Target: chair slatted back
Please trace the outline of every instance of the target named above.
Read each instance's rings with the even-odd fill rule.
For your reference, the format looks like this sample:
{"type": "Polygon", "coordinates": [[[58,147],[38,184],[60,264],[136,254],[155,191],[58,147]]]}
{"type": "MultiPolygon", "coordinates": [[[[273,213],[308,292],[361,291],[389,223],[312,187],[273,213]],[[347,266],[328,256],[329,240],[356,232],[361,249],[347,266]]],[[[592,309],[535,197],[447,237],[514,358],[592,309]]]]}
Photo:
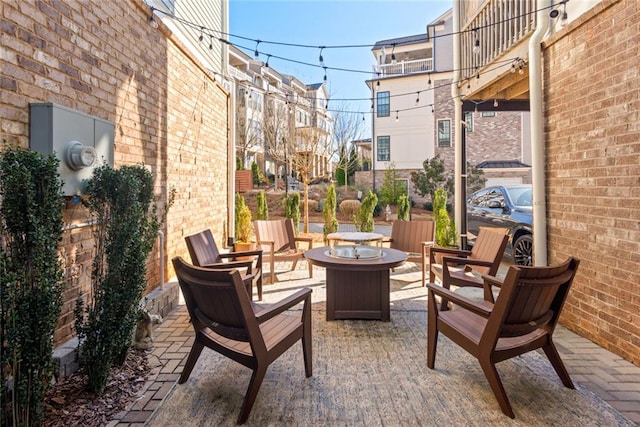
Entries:
{"type": "Polygon", "coordinates": [[[510,267],[495,305],[494,313],[502,318],[502,324],[499,336],[506,337],[524,335],[547,324],[554,329],[576,272],[579,263],[578,259],[570,258],[561,264],[549,267],[510,267]]]}
{"type": "Polygon", "coordinates": [[[208,328],[222,336],[234,340],[248,342],[250,337],[250,327],[258,328],[251,309],[251,304],[238,270],[210,270],[188,265],[180,256],[173,259],[173,263],[181,290],[195,329],[199,330],[208,328]]]}
{"type": "Polygon", "coordinates": [[[482,266],[471,266],[470,268],[480,274],[486,274],[495,276],[498,270],[509,237],[504,233],[485,228],[481,228],[469,258],[479,260],[495,260],[494,264],[490,267],[482,266]]]}
{"type": "Polygon", "coordinates": [[[394,220],[392,224],[391,239],[390,248],[397,249],[406,252],[417,254],[421,254],[422,248],[421,242],[434,241],[434,222],[430,220],[416,220],[408,221],[394,220]]]}
{"type": "Polygon", "coordinates": [[[211,230],[207,229],[193,235],[185,237],[186,243],[193,265],[198,266],[202,266],[221,262],[220,253],[218,249],[213,236],[211,230]]]}
{"type": "MultiPolygon", "coordinates": [[[[292,219],[286,218],[287,219],[273,220],[258,220],[254,221],[254,229],[257,241],[274,241],[274,252],[280,252],[296,248],[295,241],[295,237],[293,223],[292,219]]],[[[263,250],[268,253],[269,249],[267,246],[263,246],[263,250]]]]}

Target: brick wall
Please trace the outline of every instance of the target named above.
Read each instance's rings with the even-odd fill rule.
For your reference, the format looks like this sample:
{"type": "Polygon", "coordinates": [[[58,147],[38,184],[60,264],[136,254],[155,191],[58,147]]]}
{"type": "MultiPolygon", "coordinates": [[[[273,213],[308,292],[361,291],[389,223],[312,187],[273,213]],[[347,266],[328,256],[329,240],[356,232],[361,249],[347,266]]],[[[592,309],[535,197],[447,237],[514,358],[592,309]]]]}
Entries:
{"type": "Polygon", "coordinates": [[[549,255],[552,262],[558,262],[571,255],[581,259],[581,264],[561,321],[573,330],[636,364],[640,364],[640,119],[640,57],[637,52],[640,41],[640,4],[635,0],[612,0],[601,3],[547,43],[544,53],[544,81],[545,93],[547,186],[549,255]]]}
{"type": "MultiPolygon", "coordinates": [[[[53,102],[115,123],[115,166],[144,163],[153,171],[159,208],[163,209],[169,190],[176,189],[176,201],[169,213],[165,229],[165,278],[171,277],[170,259],[175,255],[188,256],[182,237],[210,227],[219,243],[226,241],[227,195],[227,92],[185,50],[166,28],[154,29],[148,25],[149,9],[141,0],[104,1],[94,0],[65,2],[40,0],[3,1],[0,11],[0,30],[2,34],[0,92],[0,138],[28,148],[29,102],[53,102]]],[[[86,210],[69,198],[64,208],[65,230],[61,252],[68,285],[64,293],[65,304],[54,339],[57,344],[72,337],[73,303],[80,296],[87,297],[90,287],[91,264],[94,248],[86,210]]],[[[148,262],[148,292],[159,285],[158,244],[148,262]]]]}

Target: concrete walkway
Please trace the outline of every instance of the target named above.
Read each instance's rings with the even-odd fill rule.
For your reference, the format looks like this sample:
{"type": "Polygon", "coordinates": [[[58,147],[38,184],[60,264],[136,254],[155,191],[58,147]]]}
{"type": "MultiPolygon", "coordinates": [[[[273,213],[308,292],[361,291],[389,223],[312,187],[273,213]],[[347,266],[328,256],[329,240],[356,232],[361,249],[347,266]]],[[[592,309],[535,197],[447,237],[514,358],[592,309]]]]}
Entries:
{"type": "MultiPolygon", "coordinates": [[[[640,368],[563,327],[559,326],[554,334],[555,342],[573,380],[593,392],[636,424],[640,426],[640,368]]],[[[108,427],[143,426],[170,391],[178,379],[193,340],[193,333],[185,305],[180,305],[155,330],[154,350],[149,362],[154,368],[137,401],[108,424],[108,427]]],[[[301,274],[306,274],[307,265],[303,262],[298,265],[301,274]]],[[[277,266],[278,271],[285,271],[288,266],[277,266]]],[[[321,275],[324,271],[318,268],[314,275],[321,275]]],[[[165,286],[176,287],[177,283],[173,282],[165,286]]]]}

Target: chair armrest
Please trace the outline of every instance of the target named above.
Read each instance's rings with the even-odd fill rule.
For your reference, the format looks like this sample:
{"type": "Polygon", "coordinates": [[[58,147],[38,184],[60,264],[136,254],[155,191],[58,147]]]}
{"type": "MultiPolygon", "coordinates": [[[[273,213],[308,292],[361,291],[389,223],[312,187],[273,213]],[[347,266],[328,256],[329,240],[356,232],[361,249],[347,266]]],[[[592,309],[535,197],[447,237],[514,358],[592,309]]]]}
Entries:
{"type": "Polygon", "coordinates": [[[296,305],[303,301],[305,304],[310,303],[310,297],[312,290],[309,288],[304,288],[276,303],[266,306],[267,307],[261,306],[262,310],[255,313],[258,323],[262,323],[270,319],[296,305]]]}
{"type": "Polygon", "coordinates": [[[504,282],[496,277],[488,275],[482,275],[482,279],[483,278],[485,283],[492,286],[497,286],[495,287],[501,288],[504,282]]]}
{"type": "Polygon", "coordinates": [[[275,242],[273,241],[257,241],[257,244],[260,245],[265,245],[269,246],[269,253],[272,257],[274,254],[274,250],[275,242]]]}
{"type": "Polygon", "coordinates": [[[458,265],[473,266],[484,266],[489,267],[495,264],[491,261],[488,261],[472,259],[455,257],[443,257],[442,266],[452,264],[458,265]]]}
{"type": "Polygon", "coordinates": [[[471,251],[464,250],[453,248],[443,248],[435,246],[430,250],[430,261],[433,265],[435,262],[435,255],[438,253],[444,254],[455,255],[461,257],[470,255],[471,251]]]}
{"type": "Polygon", "coordinates": [[[223,253],[219,254],[220,258],[234,258],[240,256],[261,256],[263,252],[261,248],[257,250],[232,252],[223,253]]]}
{"type": "Polygon", "coordinates": [[[247,268],[251,270],[252,265],[252,261],[229,261],[229,262],[210,264],[206,264],[201,266],[202,268],[213,269],[228,269],[247,268]]]}
{"type": "Polygon", "coordinates": [[[424,242],[420,242],[420,244],[426,247],[434,247],[435,242],[433,241],[422,241],[424,242]]]}
{"type": "Polygon", "coordinates": [[[313,240],[311,237],[295,237],[294,240],[294,242],[304,242],[308,243],[308,249],[310,249],[312,248],[313,240]]]}
{"type": "Polygon", "coordinates": [[[448,301],[453,303],[483,317],[488,318],[491,312],[487,307],[476,303],[473,301],[440,286],[434,283],[427,284],[428,290],[448,301]]]}

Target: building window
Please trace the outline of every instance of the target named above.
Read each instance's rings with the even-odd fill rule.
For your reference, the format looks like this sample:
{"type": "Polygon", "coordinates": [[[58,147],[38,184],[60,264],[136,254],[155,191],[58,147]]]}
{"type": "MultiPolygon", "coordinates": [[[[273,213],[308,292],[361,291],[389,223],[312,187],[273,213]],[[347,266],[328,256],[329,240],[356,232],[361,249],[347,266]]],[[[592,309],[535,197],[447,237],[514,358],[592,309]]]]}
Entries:
{"type": "Polygon", "coordinates": [[[377,117],[390,117],[390,93],[387,91],[383,92],[379,92],[377,95],[377,117]]]}
{"type": "Polygon", "coordinates": [[[378,136],[377,141],[377,161],[390,161],[390,136],[378,136]]]}
{"type": "Polygon", "coordinates": [[[496,116],[496,112],[492,111],[483,111],[485,112],[481,112],[481,117],[494,117],[496,116]]]}
{"type": "Polygon", "coordinates": [[[465,112],[464,120],[466,124],[466,132],[473,132],[473,112],[465,112]]]}
{"type": "Polygon", "coordinates": [[[438,123],[438,147],[451,147],[451,122],[448,118],[444,120],[438,120],[437,125],[438,123]]]}

